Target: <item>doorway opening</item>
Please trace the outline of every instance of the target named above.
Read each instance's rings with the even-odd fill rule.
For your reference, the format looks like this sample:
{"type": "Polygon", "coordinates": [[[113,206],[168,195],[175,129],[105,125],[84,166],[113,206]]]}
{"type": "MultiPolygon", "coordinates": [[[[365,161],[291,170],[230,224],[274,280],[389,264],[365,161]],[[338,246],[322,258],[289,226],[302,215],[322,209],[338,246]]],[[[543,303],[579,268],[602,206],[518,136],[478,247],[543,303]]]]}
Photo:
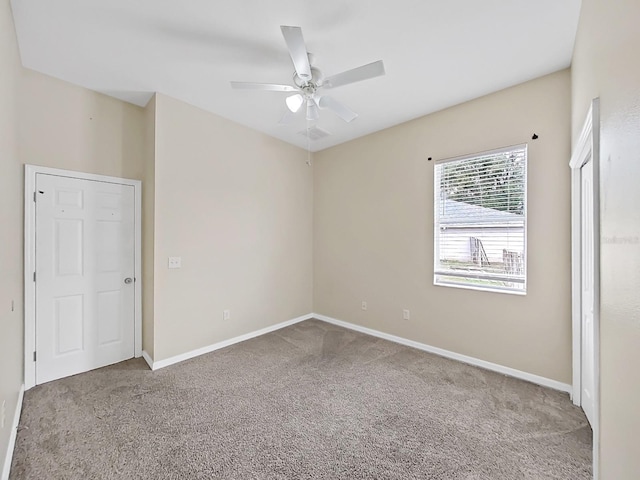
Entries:
{"type": "Polygon", "coordinates": [[[592,428],[593,436],[593,467],[594,479],[598,479],[599,455],[599,391],[600,387],[599,360],[600,329],[599,325],[600,295],[599,280],[600,276],[599,177],[600,126],[599,111],[599,99],[593,99],[586,120],[570,161],[572,189],[572,318],[573,356],[573,371],[572,400],[575,405],[582,407],[592,428]]]}

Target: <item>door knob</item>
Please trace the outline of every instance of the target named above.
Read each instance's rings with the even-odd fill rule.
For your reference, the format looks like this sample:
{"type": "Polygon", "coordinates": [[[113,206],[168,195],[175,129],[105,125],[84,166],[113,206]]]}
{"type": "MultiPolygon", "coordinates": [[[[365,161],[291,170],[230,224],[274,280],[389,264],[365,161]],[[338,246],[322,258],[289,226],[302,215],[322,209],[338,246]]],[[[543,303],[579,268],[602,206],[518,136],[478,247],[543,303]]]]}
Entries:
{"type": "Polygon", "coordinates": [[[128,277],[124,279],[124,283],[127,284],[129,284],[133,282],[133,279],[129,277],[128,277]]]}

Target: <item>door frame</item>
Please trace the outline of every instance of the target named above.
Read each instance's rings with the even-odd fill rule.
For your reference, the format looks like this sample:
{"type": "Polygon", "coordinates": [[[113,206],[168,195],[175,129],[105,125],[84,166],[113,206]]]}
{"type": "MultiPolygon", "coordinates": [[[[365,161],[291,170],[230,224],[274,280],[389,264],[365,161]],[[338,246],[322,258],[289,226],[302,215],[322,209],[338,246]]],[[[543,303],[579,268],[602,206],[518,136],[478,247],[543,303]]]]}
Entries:
{"type": "Polygon", "coordinates": [[[134,258],[134,356],[139,358],[142,354],[142,269],[141,241],[142,181],[135,180],[32,165],[25,165],[24,216],[24,377],[25,391],[36,385],[36,368],[32,353],[36,351],[36,330],[35,313],[36,301],[34,275],[35,271],[36,247],[35,237],[36,225],[36,204],[34,200],[36,188],[36,174],[42,174],[124,185],[134,186],[134,233],[135,237],[134,258]]]}
{"type": "Polygon", "coordinates": [[[592,100],[580,135],[574,147],[570,162],[571,174],[571,220],[572,240],[571,244],[572,282],[572,330],[573,350],[572,361],[573,369],[572,400],[575,405],[581,406],[582,380],[582,311],[581,228],[582,223],[581,206],[581,168],[587,161],[592,160],[593,179],[592,177],[594,207],[593,212],[594,242],[594,312],[593,320],[594,326],[594,416],[592,428],[593,432],[593,478],[598,479],[599,453],[600,399],[600,251],[600,182],[599,178],[600,150],[600,110],[599,97],[592,100]]]}

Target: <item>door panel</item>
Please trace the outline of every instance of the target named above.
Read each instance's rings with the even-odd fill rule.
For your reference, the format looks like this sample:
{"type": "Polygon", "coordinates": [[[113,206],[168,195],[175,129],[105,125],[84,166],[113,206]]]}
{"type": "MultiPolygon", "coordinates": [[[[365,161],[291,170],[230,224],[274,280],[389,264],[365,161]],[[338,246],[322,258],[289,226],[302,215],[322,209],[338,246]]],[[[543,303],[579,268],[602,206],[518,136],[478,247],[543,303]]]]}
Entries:
{"type": "Polygon", "coordinates": [[[36,211],[36,383],[42,383],[121,361],[134,356],[134,309],[135,295],[133,282],[125,283],[124,278],[133,278],[135,270],[134,193],[134,186],[64,177],[39,173],[36,177],[37,194],[36,211]]]}
{"type": "Polygon", "coordinates": [[[582,316],[581,320],[582,324],[582,355],[581,404],[589,421],[593,425],[595,408],[594,399],[595,373],[594,318],[595,297],[594,284],[594,238],[595,234],[593,220],[594,213],[593,188],[593,163],[590,158],[581,169],[581,277],[582,303],[581,308],[582,316]]]}
{"type": "Polygon", "coordinates": [[[121,326],[120,322],[113,322],[112,319],[118,317],[122,308],[122,296],[120,290],[106,292],[98,292],[98,345],[105,345],[109,343],[122,341],[121,326]]]}
{"type": "Polygon", "coordinates": [[[84,350],[84,343],[83,299],[83,295],[73,295],[71,296],[55,298],[55,323],[54,327],[55,349],[55,355],[58,356],[84,350]]]}
{"type": "Polygon", "coordinates": [[[77,275],[81,275],[83,262],[82,254],[83,250],[83,224],[82,220],[68,219],[55,219],[55,237],[54,254],[56,257],[56,272],[58,276],[77,275]]]}

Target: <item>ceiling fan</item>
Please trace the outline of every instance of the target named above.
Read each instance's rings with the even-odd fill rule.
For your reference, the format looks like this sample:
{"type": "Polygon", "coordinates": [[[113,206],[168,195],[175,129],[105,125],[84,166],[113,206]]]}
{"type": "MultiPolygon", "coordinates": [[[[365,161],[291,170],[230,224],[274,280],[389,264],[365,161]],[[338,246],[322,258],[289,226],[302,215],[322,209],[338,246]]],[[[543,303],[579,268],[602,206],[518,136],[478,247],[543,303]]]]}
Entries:
{"type": "Polygon", "coordinates": [[[345,105],[331,97],[322,93],[322,91],[380,76],[385,74],[383,61],[381,60],[336,74],[331,76],[325,77],[320,69],[313,66],[314,58],[312,54],[308,53],[300,27],[292,26],[281,26],[281,30],[294,66],[293,85],[289,85],[232,81],[231,86],[235,89],[245,89],[284,92],[296,92],[286,98],[286,103],[288,110],[279,123],[287,124],[293,121],[295,114],[306,104],[306,119],[312,121],[319,119],[319,109],[326,109],[330,110],[347,122],[354,120],[358,115],[345,105]]]}

